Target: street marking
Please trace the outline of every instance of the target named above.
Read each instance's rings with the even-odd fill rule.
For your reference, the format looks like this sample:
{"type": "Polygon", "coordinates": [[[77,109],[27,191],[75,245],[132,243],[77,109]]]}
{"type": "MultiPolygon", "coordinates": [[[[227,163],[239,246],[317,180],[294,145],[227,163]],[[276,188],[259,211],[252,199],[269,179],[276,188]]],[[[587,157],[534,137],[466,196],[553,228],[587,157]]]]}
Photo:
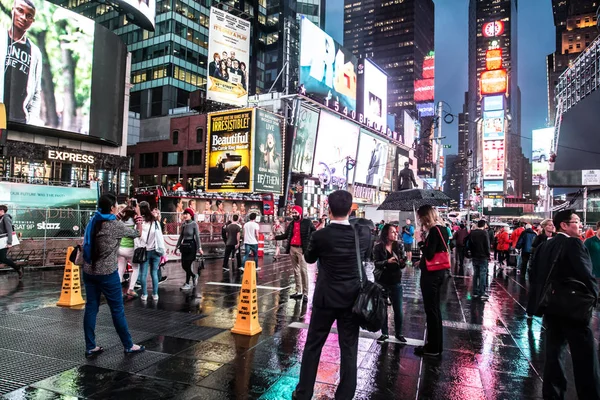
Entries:
{"type": "Polygon", "coordinates": [[[498,326],[487,326],[476,324],[443,320],[441,324],[445,327],[463,330],[476,330],[481,331],[485,330],[487,331],[491,331],[497,334],[509,334],[509,332],[506,328],[498,326]]]}
{"type": "MultiPolygon", "coordinates": [[[[234,283],[214,282],[207,282],[206,285],[227,286],[236,287],[240,287],[243,285],[234,283]]],[[[257,289],[273,290],[277,290],[279,291],[287,289],[292,287],[292,285],[290,285],[286,287],[282,287],[262,286],[257,286],[257,289]]]]}
{"type": "MultiPolygon", "coordinates": [[[[394,336],[390,336],[390,338],[386,340],[386,342],[409,345],[414,346],[424,346],[424,341],[418,339],[406,338],[407,343],[403,343],[397,340],[394,336]]],[[[375,340],[382,335],[379,333],[360,330],[359,335],[361,337],[375,340]]],[[[300,322],[294,322],[289,325],[289,327],[299,329],[308,329],[309,324],[300,322]]],[[[332,327],[330,331],[332,333],[337,334],[338,332],[337,328],[332,327]]]]}

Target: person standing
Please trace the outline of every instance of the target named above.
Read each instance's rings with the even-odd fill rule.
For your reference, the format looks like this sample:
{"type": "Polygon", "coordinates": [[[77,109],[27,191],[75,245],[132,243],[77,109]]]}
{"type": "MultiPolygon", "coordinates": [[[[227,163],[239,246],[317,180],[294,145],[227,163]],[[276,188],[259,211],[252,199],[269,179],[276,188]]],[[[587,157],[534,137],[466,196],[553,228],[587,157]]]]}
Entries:
{"type": "Polygon", "coordinates": [[[142,230],[140,237],[136,239],[136,248],[141,247],[145,247],[147,252],[147,257],[146,261],[140,264],[140,278],[142,294],[139,298],[143,301],[147,301],[147,281],[148,271],[151,274],[153,293],[152,297],[154,301],[158,301],[158,271],[161,254],[157,251],[158,235],[162,233],[155,218],[150,209],[149,203],[145,201],[139,202],[140,214],[143,219],[142,230]]]}
{"type": "Polygon", "coordinates": [[[498,257],[498,261],[499,265],[504,266],[504,261],[508,258],[510,246],[511,246],[510,237],[507,231],[506,232],[507,227],[501,227],[498,234],[496,236],[498,244],[497,243],[498,257]]]}
{"type": "Polygon", "coordinates": [[[490,246],[488,233],[485,229],[486,221],[482,219],[478,221],[477,226],[469,235],[467,241],[467,246],[471,253],[473,268],[473,297],[485,300],[489,298],[487,291],[488,265],[490,257],[490,246]]]}
{"type": "Polygon", "coordinates": [[[593,267],[592,272],[594,276],[597,280],[600,279],[600,222],[596,222],[596,231],[595,235],[585,240],[584,244],[588,251],[589,252],[593,267]]]}
{"type": "MultiPolygon", "coordinates": [[[[406,264],[406,258],[397,240],[398,235],[396,227],[390,224],[385,224],[380,233],[380,242],[374,246],[373,257],[376,271],[380,271],[380,275],[376,282],[383,286],[392,304],[394,315],[395,336],[402,344],[407,342],[402,334],[403,314],[403,299],[402,270],[406,264]]],[[[382,334],[377,340],[379,342],[385,342],[389,337],[387,310],[386,311],[384,322],[381,330],[382,334]]]]}
{"type": "Polygon", "coordinates": [[[249,256],[250,252],[252,250],[256,268],[257,271],[261,269],[258,265],[258,237],[260,228],[258,224],[255,220],[256,218],[256,214],[252,212],[249,216],[249,221],[244,224],[243,231],[243,236],[245,251],[244,257],[242,263],[240,270],[243,271],[245,266],[246,261],[249,256]]]}
{"type": "MultiPolygon", "coordinates": [[[[276,218],[272,227],[272,235],[275,236],[282,235],[285,231],[283,227],[283,218],[276,218]]],[[[273,258],[274,261],[277,261],[280,256],[280,253],[281,241],[275,241],[275,254],[273,258]]]]}
{"type": "Polygon", "coordinates": [[[198,274],[194,274],[192,270],[193,263],[196,259],[196,254],[199,253],[203,255],[198,226],[194,219],[194,211],[190,208],[186,208],[183,212],[183,218],[184,220],[182,224],[179,238],[176,247],[180,251],[181,255],[182,268],[186,273],[186,282],[179,290],[188,290],[197,285],[198,279],[198,274]],[[190,286],[190,279],[192,282],[192,286],[190,286]]]}
{"type": "MultiPolygon", "coordinates": [[[[511,249],[516,249],[517,244],[519,239],[521,235],[525,230],[522,222],[518,222],[514,230],[510,236],[510,242],[509,253],[506,258],[508,258],[511,249]]],[[[521,254],[517,252],[516,257],[516,266],[515,271],[519,270],[522,263],[522,258],[521,254]]],[[[508,260],[507,263],[508,265],[508,260]]]]}
{"type": "Polygon", "coordinates": [[[521,250],[521,263],[520,270],[523,275],[527,272],[527,270],[532,250],[532,246],[535,239],[538,235],[533,231],[531,224],[526,224],[525,229],[520,235],[516,245],[516,249],[521,250]]]}
{"type": "Polygon", "coordinates": [[[403,190],[408,189],[419,188],[415,178],[413,170],[409,168],[410,163],[406,162],[404,164],[404,169],[401,170],[398,176],[397,183],[398,190],[403,190]]]}
{"type": "Polygon", "coordinates": [[[226,238],[226,242],[225,253],[223,261],[223,271],[229,271],[229,260],[234,253],[237,258],[238,267],[241,268],[243,267],[241,259],[241,255],[239,250],[241,235],[241,228],[239,224],[239,215],[237,214],[232,215],[233,222],[228,225],[225,232],[226,238]]]}
{"type": "MultiPolygon", "coordinates": [[[[543,282],[536,281],[534,277],[539,274],[537,270],[534,269],[534,265],[532,261],[529,270],[529,282],[528,301],[526,310],[527,316],[527,322],[530,326],[533,321],[533,316],[536,311],[543,282]]],[[[535,238],[532,244],[532,257],[535,256],[535,253],[539,247],[549,239],[555,236],[555,228],[552,219],[546,219],[541,222],[540,227],[542,228],[542,232],[535,238]]]]}
{"type": "Polygon", "coordinates": [[[464,274],[465,247],[467,237],[469,233],[464,223],[461,223],[459,230],[454,233],[454,239],[456,247],[456,262],[458,265],[458,275],[463,276],[464,274]]]}
{"type": "Polygon", "coordinates": [[[0,249],[0,263],[5,264],[10,267],[14,269],[18,274],[19,281],[23,278],[24,273],[24,269],[22,266],[20,267],[7,255],[8,251],[12,246],[13,236],[13,225],[11,215],[7,213],[9,208],[5,205],[0,205],[0,237],[5,236],[7,237],[7,247],[0,249]]]}
{"type": "Polygon", "coordinates": [[[414,241],[415,229],[412,224],[410,219],[406,219],[406,224],[403,228],[402,233],[402,238],[404,249],[406,253],[407,259],[407,265],[412,265],[412,248],[414,241]]]}
{"type": "Polygon", "coordinates": [[[308,300],[308,275],[307,266],[304,255],[307,251],[310,242],[311,234],[316,230],[313,224],[308,219],[302,219],[302,207],[296,205],[292,209],[292,216],[293,220],[287,227],[285,233],[274,237],[275,240],[287,240],[286,253],[290,254],[291,261],[294,273],[295,281],[296,293],[289,297],[296,299],[301,299],[306,303],[308,300]]]}
{"type": "MultiPolygon", "coordinates": [[[[547,399],[564,399],[567,389],[567,381],[564,369],[564,360],[567,344],[569,344],[578,399],[595,400],[600,399],[600,369],[594,335],[590,325],[590,321],[584,322],[575,321],[566,316],[555,314],[555,310],[549,307],[544,313],[547,328],[545,337],[546,347],[546,357],[543,376],[543,397],[547,399]]],[[[533,265],[532,270],[536,271],[535,279],[539,282],[560,282],[570,279],[580,281],[591,295],[598,296],[598,285],[592,273],[592,263],[587,250],[580,239],[582,225],[579,217],[574,210],[562,210],[554,216],[553,222],[558,232],[555,238],[545,243],[537,249],[532,261],[533,265]]]]}
{"type": "MultiPolygon", "coordinates": [[[[132,272],[129,280],[127,294],[128,298],[137,298],[138,296],[134,289],[134,285],[138,278],[139,274],[139,265],[133,262],[134,246],[134,242],[133,238],[127,237],[122,237],[118,251],[118,268],[120,279],[122,282],[128,263],[131,263],[132,272]]],[[[129,205],[119,212],[116,218],[121,221],[128,227],[132,228],[136,225],[134,221],[138,214],[136,210],[129,205]]]]}
{"type": "MultiPolygon", "coordinates": [[[[338,341],[340,349],[340,381],[334,399],[346,400],[354,397],[357,381],[357,363],[359,328],[358,321],[352,313],[352,308],[360,289],[360,279],[357,264],[362,263],[370,243],[370,233],[368,227],[357,225],[353,228],[348,220],[352,205],[352,195],[344,190],[336,190],[328,196],[330,224],[309,236],[310,243],[304,257],[308,263],[317,263],[319,272],[313,298],[313,305],[306,343],[302,358],[299,382],[292,396],[292,400],[308,400],[312,398],[322,349],[328,337],[332,324],[337,321],[338,341]],[[357,253],[355,235],[359,236],[359,246],[358,253],[362,259],[357,261],[357,253]]],[[[292,225],[301,225],[298,219],[292,225]]]]}

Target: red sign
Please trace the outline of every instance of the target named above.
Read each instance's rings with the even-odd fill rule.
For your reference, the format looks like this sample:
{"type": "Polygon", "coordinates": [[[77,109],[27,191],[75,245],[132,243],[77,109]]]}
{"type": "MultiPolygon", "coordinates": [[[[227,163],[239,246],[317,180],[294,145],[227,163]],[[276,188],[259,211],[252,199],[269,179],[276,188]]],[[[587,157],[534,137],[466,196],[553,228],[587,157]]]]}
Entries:
{"type": "Polygon", "coordinates": [[[494,37],[502,35],[504,32],[504,23],[501,21],[495,21],[493,22],[489,22],[484,24],[483,27],[483,35],[486,37],[494,37]]]}
{"type": "Polygon", "coordinates": [[[502,49],[494,49],[492,50],[487,50],[486,53],[486,69],[489,70],[496,70],[501,68],[502,66],[502,49]]]}
{"type": "Polygon", "coordinates": [[[417,102],[421,102],[430,101],[434,100],[434,79],[429,79],[416,80],[414,83],[414,100],[417,102]]]}
{"type": "MultiPolygon", "coordinates": [[[[507,92],[507,83],[508,79],[506,69],[497,69],[499,70],[488,71],[484,71],[481,75],[481,95],[487,95],[505,93],[507,92]]],[[[415,97],[416,99],[416,92],[415,97]]]]}
{"type": "Polygon", "coordinates": [[[429,79],[434,78],[435,74],[435,60],[433,56],[428,56],[424,58],[423,67],[423,78],[425,79],[429,79]]]}

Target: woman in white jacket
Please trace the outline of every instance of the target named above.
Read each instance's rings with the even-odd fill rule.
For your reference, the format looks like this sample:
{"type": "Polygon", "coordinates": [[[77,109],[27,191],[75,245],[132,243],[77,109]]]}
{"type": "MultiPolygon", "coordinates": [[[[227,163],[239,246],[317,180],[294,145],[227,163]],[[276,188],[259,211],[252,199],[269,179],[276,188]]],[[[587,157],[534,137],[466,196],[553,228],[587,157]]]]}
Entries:
{"type": "MultiPolygon", "coordinates": [[[[123,277],[127,267],[128,261],[132,267],[132,272],[129,281],[127,295],[131,298],[135,298],[139,296],[134,290],[134,286],[139,274],[139,266],[137,263],[133,263],[134,245],[134,239],[123,237],[121,240],[118,252],[118,270],[121,282],[123,282],[123,277]]],[[[126,226],[133,228],[135,227],[135,219],[137,215],[137,211],[133,208],[128,206],[122,209],[117,216],[126,226]]]]}
{"type": "Polygon", "coordinates": [[[160,259],[164,252],[164,240],[160,226],[153,215],[148,202],[143,201],[139,204],[140,214],[144,221],[142,225],[142,231],[140,237],[135,240],[136,244],[135,248],[145,247],[147,252],[146,261],[140,264],[140,276],[142,291],[141,300],[146,301],[148,296],[147,293],[147,277],[149,269],[151,275],[153,292],[152,297],[154,301],[158,301],[158,271],[160,259]]]}

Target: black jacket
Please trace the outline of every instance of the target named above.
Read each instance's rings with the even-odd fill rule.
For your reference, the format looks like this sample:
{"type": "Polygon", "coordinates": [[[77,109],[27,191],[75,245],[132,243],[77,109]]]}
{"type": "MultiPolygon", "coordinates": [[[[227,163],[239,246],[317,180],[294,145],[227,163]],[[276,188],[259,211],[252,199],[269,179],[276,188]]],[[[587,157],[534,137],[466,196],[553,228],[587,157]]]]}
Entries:
{"type": "Polygon", "coordinates": [[[302,219],[299,221],[293,221],[289,223],[286,229],[285,233],[275,236],[275,240],[287,240],[286,253],[290,254],[291,241],[293,234],[294,223],[300,223],[301,246],[304,254],[306,254],[309,245],[312,232],[316,230],[314,226],[310,220],[306,219],[302,219]]]}
{"type": "Polygon", "coordinates": [[[448,231],[444,225],[436,225],[430,229],[425,242],[421,242],[419,243],[423,257],[420,260],[420,268],[423,273],[430,273],[426,267],[426,259],[431,261],[436,253],[446,251],[449,238],[448,235],[448,231]],[[442,236],[440,238],[440,232],[442,236]]]}
{"type": "MultiPolygon", "coordinates": [[[[308,251],[304,255],[305,259],[309,264],[318,261],[318,273],[313,300],[313,306],[324,308],[348,308],[353,305],[360,289],[360,284],[356,253],[354,230],[352,226],[332,223],[326,227],[312,234],[308,251]]],[[[370,233],[368,227],[356,226],[359,233],[360,253],[363,260],[370,244],[370,233]]],[[[363,268],[363,279],[367,278],[363,268]]]]}
{"type": "Polygon", "coordinates": [[[467,247],[471,252],[471,257],[474,259],[489,259],[490,255],[490,245],[488,232],[482,229],[473,229],[469,235],[466,242],[467,243],[467,247]]]}
{"type": "Polygon", "coordinates": [[[545,232],[540,233],[542,234],[537,235],[532,244],[532,247],[531,252],[534,253],[538,247],[539,247],[549,239],[551,237],[548,237],[545,233],[545,232]]]}
{"type": "MultiPolygon", "coordinates": [[[[373,251],[373,257],[375,268],[384,270],[379,281],[377,282],[383,285],[393,285],[401,282],[402,278],[402,269],[399,263],[387,263],[388,257],[385,245],[383,242],[376,244],[373,251]]],[[[392,251],[402,260],[406,258],[402,247],[398,245],[398,241],[392,244],[392,251]]],[[[405,265],[402,261],[402,267],[405,265]]]]}

